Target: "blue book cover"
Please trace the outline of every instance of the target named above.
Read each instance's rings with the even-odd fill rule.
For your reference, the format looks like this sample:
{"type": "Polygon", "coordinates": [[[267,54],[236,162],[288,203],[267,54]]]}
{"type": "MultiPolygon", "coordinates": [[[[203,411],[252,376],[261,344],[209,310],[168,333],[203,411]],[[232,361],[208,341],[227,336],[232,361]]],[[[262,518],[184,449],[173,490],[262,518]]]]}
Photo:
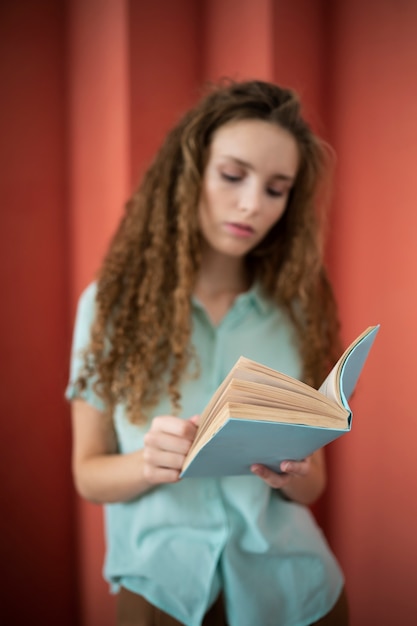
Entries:
{"type": "Polygon", "coordinates": [[[348,403],[379,329],[379,325],[367,328],[344,352],[318,390],[299,381],[244,357],[240,358],[215,393],[202,414],[196,437],[183,465],[181,477],[214,477],[251,474],[250,468],[253,463],[260,463],[278,472],[281,461],[291,459],[302,459],[351,430],[352,412],[348,403]]]}

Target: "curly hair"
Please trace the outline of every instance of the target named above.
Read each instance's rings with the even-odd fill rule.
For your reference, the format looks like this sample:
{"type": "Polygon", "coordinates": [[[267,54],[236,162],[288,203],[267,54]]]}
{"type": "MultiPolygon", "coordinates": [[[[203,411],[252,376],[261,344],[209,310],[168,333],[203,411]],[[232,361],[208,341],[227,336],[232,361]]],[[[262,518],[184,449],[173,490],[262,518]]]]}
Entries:
{"type": "Polygon", "coordinates": [[[90,343],[84,355],[84,367],[77,381],[80,391],[93,379],[96,392],[103,398],[111,413],[116,403],[124,402],[130,421],[139,423],[145,421],[147,411],[157,403],[162,394],[168,393],[174,413],[180,409],[179,383],[193,355],[191,343],[191,297],[200,265],[200,237],[197,214],[203,175],[213,134],[223,125],[232,121],[257,119],[276,124],[290,132],[297,142],[300,156],[300,164],[284,215],[247,258],[254,279],[260,282],[266,294],[287,311],[295,326],[303,368],[303,379],[314,387],[319,385],[340,352],[339,325],[335,300],[322,257],[322,213],[316,206],[321,183],[325,180],[329,162],[327,146],[314,135],[301,115],[299,99],[295,92],[263,81],[227,82],[212,87],[199,103],[187,113],[169,133],[128,204],[97,276],[96,312],[90,343]]]}

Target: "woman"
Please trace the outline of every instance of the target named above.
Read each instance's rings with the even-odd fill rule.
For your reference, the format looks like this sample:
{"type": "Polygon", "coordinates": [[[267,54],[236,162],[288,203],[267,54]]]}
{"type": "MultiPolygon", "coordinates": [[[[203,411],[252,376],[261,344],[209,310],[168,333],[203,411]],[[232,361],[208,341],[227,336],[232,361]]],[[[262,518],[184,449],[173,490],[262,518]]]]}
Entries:
{"type": "Polygon", "coordinates": [[[228,624],[232,626],[300,626],[316,623],[345,625],[347,621],[342,572],[308,509],[325,488],[325,460],[321,449],[303,461],[285,460],[279,474],[254,464],[251,476],[179,480],[181,465],[197,431],[198,416],[227,372],[241,354],[318,386],[340,352],[336,306],[321,256],[321,238],[316,202],[318,190],[326,175],[326,151],[301,116],[299,100],[293,92],[265,82],[253,81],[218,86],[202,99],[168,135],[125,212],[97,278],[81,296],[75,328],[71,380],[66,395],[72,402],[74,443],[73,469],[76,486],[84,498],[105,504],[107,546],[105,576],[118,595],[118,625],[185,624],[228,624]]]}

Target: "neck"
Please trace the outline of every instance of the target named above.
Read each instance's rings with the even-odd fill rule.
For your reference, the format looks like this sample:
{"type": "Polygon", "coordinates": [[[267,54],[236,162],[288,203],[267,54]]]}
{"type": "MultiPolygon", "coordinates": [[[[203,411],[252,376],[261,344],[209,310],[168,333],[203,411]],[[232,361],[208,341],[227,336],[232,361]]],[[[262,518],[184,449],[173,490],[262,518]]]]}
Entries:
{"type": "Polygon", "coordinates": [[[199,293],[203,292],[212,295],[224,293],[237,294],[245,291],[249,288],[250,283],[246,268],[244,263],[244,259],[221,255],[209,249],[205,249],[202,253],[202,259],[199,273],[197,279],[195,292],[199,293]]]}

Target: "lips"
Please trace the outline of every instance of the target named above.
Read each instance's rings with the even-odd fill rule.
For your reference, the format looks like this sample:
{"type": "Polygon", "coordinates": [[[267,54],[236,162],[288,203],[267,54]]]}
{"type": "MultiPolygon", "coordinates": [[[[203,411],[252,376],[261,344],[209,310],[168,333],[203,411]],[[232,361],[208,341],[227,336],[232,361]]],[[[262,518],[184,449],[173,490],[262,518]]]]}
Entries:
{"type": "Polygon", "coordinates": [[[230,222],[226,222],[225,225],[227,231],[231,234],[240,237],[249,237],[254,234],[254,230],[251,226],[247,224],[230,222]]]}

